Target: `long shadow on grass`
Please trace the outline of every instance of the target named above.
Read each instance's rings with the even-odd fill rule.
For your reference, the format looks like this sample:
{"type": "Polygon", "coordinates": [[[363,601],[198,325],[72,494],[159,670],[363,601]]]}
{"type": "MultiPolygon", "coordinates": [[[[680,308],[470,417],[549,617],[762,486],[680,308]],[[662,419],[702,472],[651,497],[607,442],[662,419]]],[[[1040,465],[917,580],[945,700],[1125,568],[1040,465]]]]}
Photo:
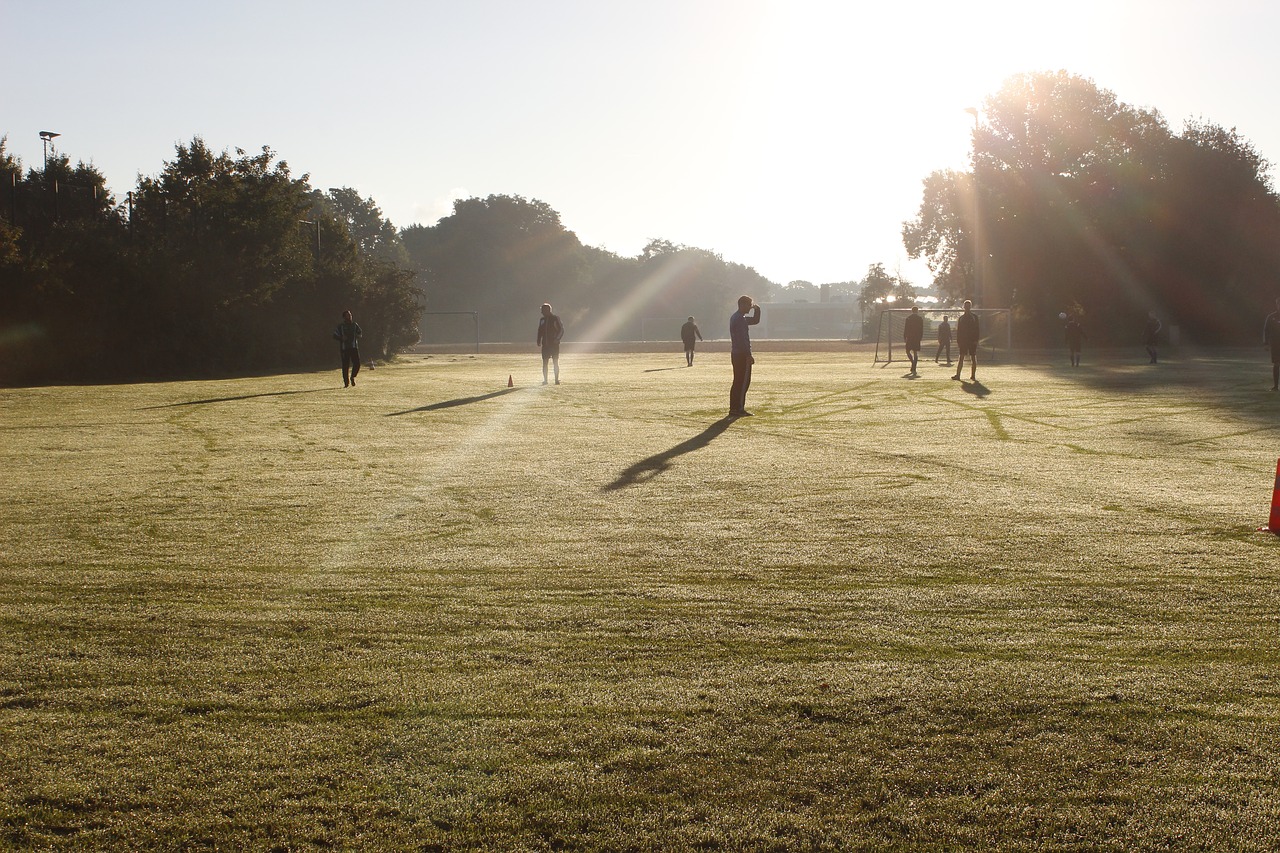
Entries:
{"type": "Polygon", "coordinates": [[[682,455],[705,447],[714,439],[725,431],[735,418],[726,416],[708,426],[705,430],[667,450],[641,460],[625,469],[617,479],[604,487],[603,491],[619,490],[653,478],[669,469],[673,460],[682,455]]]}
{"type": "Polygon", "coordinates": [[[972,394],[980,398],[985,398],[992,392],[979,381],[974,380],[968,382],[962,381],[961,386],[963,391],[967,393],[972,394]]]}
{"type": "Polygon", "coordinates": [[[139,410],[150,410],[186,406],[200,405],[247,400],[258,398],[317,393],[336,390],[332,388],[319,389],[299,390],[260,393],[218,398],[213,398],[188,401],[145,407],[139,410]]]}
{"type": "Polygon", "coordinates": [[[648,373],[653,372],[660,372],[672,370],[676,370],[681,369],[678,367],[666,367],[662,368],[657,368],[647,369],[642,372],[648,373]]]}
{"type": "Polygon", "coordinates": [[[513,387],[499,390],[488,394],[439,402],[408,410],[388,414],[387,416],[397,416],[409,414],[450,408],[469,404],[495,398],[520,390],[513,387]]]}

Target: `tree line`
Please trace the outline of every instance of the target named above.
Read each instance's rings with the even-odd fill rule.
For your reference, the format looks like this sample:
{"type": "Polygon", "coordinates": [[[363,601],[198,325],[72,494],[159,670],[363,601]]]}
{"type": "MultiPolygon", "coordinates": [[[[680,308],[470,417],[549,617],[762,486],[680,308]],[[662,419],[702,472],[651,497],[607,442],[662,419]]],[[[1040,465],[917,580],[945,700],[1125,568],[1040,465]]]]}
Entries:
{"type": "Polygon", "coordinates": [[[7,314],[1,326],[0,384],[207,377],[331,367],[336,355],[329,334],[343,308],[352,308],[363,329],[363,357],[387,358],[418,342],[422,312],[478,312],[484,341],[532,341],[539,303],[549,301],[561,308],[572,338],[610,340],[638,339],[646,316],[723,315],[741,292],[768,299],[774,285],[755,271],[710,251],[654,239],[634,259],[582,244],[545,202],[503,195],[459,200],[437,224],[396,229],[375,203],[350,188],[316,190],[270,150],[214,153],[200,138],[179,145],[158,176],[142,177],[123,200],[113,196],[100,172],[55,151],[41,169],[24,169],[0,141],[0,173],[7,177],[0,220],[0,289],[6,296],[7,314]]]}
{"type": "Polygon", "coordinates": [[[1064,72],[1016,75],[985,103],[973,134],[972,168],[968,171],[937,171],[925,178],[919,216],[903,225],[903,238],[910,255],[927,259],[938,289],[955,300],[972,296],[987,307],[1011,307],[1021,340],[1057,342],[1062,311],[1082,318],[1092,340],[1104,342],[1136,342],[1148,311],[1156,311],[1166,326],[1179,326],[1185,340],[1209,344],[1251,344],[1260,336],[1260,313],[1268,312],[1280,290],[1280,203],[1267,175],[1270,165],[1240,133],[1196,118],[1175,134],[1158,112],[1126,105],[1091,81],[1064,72]]]}
{"type": "MultiPolygon", "coordinates": [[[[832,298],[860,303],[866,316],[887,303],[914,299],[916,288],[874,263],[861,281],[777,286],[756,271],[707,250],[653,238],[635,258],[583,244],[548,203],[509,195],[462,199],[436,224],[395,228],[374,202],[348,187],[319,191],[269,149],[215,153],[199,138],[177,146],[172,160],[117,199],[97,169],[55,151],[40,168],[25,169],[0,140],[0,284],[7,310],[0,327],[0,384],[200,377],[324,368],[337,358],[328,332],[344,307],[357,313],[365,358],[387,358],[417,342],[423,327],[433,340],[476,334],[462,323],[422,324],[435,313],[475,312],[482,341],[532,341],[539,303],[555,304],[573,340],[632,340],[653,335],[645,320],[677,323],[690,314],[716,325],[743,292],[759,300],[832,298]]],[[[1270,183],[1268,162],[1236,131],[1196,119],[1174,134],[1158,112],[1131,107],[1084,78],[1060,72],[1017,75],[986,102],[974,129],[971,170],[935,172],[925,178],[918,216],[902,225],[908,254],[928,260],[936,292],[953,304],[970,297],[984,307],[1012,307],[1020,343],[1056,342],[1061,311],[1076,313],[1095,342],[1132,342],[1150,310],[1195,342],[1240,343],[1256,337],[1258,312],[1274,300],[1280,263],[1280,202],[1270,183]]]]}
{"type": "Polygon", "coordinates": [[[368,330],[362,342],[371,357],[384,357],[416,341],[420,294],[412,271],[378,254],[375,235],[365,236],[352,224],[371,211],[350,190],[317,191],[266,148],[257,154],[213,152],[199,138],[180,146],[158,176],[142,178],[122,203],[112,195],[99,171],[54,152],[42,169],[23,170],[0,141],[0,171],[8,180],[5,217],[0,218],[0,287],[7,296],[0,378],[5,384],[217,376],[319,367],[333,362],[335,348],[327,332],[345,306],[361,311],[368,330]]]}

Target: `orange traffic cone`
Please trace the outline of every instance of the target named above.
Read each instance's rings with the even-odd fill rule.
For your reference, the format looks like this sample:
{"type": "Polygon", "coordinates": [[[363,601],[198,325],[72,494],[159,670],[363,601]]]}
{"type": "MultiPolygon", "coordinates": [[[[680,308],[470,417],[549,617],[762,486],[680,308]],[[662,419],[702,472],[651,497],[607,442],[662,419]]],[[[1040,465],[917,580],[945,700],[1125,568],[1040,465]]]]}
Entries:
{"type": "Polygon", "coordinates": [[[1269,532],[1280,535],[1280,460],[1277,461],[1277,469],[1268,525],[1257,529],[1260,531],[1269,532]]]}
{"type": "Polygon", "coordinates": [[[509,374],[508,382],[508,386],[506,387],[514,387],[513,384],[513,379],[511,374],[509,374]]]}

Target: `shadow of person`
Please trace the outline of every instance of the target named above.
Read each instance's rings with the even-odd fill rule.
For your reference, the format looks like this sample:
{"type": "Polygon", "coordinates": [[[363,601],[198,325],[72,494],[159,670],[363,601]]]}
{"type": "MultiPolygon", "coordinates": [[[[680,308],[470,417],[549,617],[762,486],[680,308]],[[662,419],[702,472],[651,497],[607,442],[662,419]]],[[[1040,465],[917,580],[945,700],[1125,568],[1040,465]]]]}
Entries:
{"type": "Polygon", "coordinates": [[[978,380],[962,381],[961,386],[963,391],[974,395],[980,398],[984,398],[992,392],[978,380]]]}
{"type": "Polygon", "coordinates": [[[439,410],[475,403],[505,395],[522,389],[512,387],[503,389],[487,394],[464,398],[458,398],[431,404],[404,411],[386,414],[386,416],[397,416],[420,412],[439,410]]]}
{"type": "Polygon", "coordinates": [[[319,389],[297,390],[258,393],[234,396],[186,401],[145,407],[139,410],[150,410],[184,406],[204,405],[218,403],[239,401],[269,397],[276,397],[303,394],[320,393],[335,390],[332,388],[319,389]]]}
{"type": "Polygon", "coordinates": [[[653,478],[669,469],[673,461],[680,456],[705,447],[714,439],[725,431],[736,418],[726,416],[714,422],[700,433],[660,453],[650,456],[635,463],[624,470],[617,479],[603,487],[603,491],[619,490],[653,478]]]}
{"type": "Polygon", "coordinates": [[[673,370],[677,370],[681,368],[677,367],[665,367],[663,368],[658,368],[646,369],[642,372],[648,373],[653,372],[659,372],[673,370]]]}

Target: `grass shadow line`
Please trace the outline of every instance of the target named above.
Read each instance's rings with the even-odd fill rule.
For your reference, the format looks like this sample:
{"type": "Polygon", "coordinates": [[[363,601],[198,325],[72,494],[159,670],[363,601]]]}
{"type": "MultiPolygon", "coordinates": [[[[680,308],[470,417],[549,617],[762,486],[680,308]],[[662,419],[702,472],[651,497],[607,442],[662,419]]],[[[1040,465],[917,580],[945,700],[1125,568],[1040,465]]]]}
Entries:
{"type": "Polygon", "coordinates": [[[622,489],[653,478],[669,469],[673,460],[680,456],[705,447],[714,439],[724,432],[735,419],[731,416],[725,416],[711,424],[700,433],[660,453],[652,455],[635,463],[627,468],[612,482],[603,487],[602,491],[613,491],[622,489]]]}
{"type": "Polygon", "coordinates": [[[186,401],[155,406],[141,407],[140,411],[152,410],[176,407],[212,404],[226,402],[240,401],[258,398],[286,396],[290,395],[319,393],[336,390],[335,388],[325,388],[323,389],[316,389],[268,392],[235,396],[186,401]]]}
{"type": "Polygon", "coordinates": [[[461,406],[496,398],[519,390],[521,389],[512,387],[502,389],[487,394],[443,401],[399,412],[389,413],[385,416],[397,416],[421,412],[433,411],[461,406]]]}

